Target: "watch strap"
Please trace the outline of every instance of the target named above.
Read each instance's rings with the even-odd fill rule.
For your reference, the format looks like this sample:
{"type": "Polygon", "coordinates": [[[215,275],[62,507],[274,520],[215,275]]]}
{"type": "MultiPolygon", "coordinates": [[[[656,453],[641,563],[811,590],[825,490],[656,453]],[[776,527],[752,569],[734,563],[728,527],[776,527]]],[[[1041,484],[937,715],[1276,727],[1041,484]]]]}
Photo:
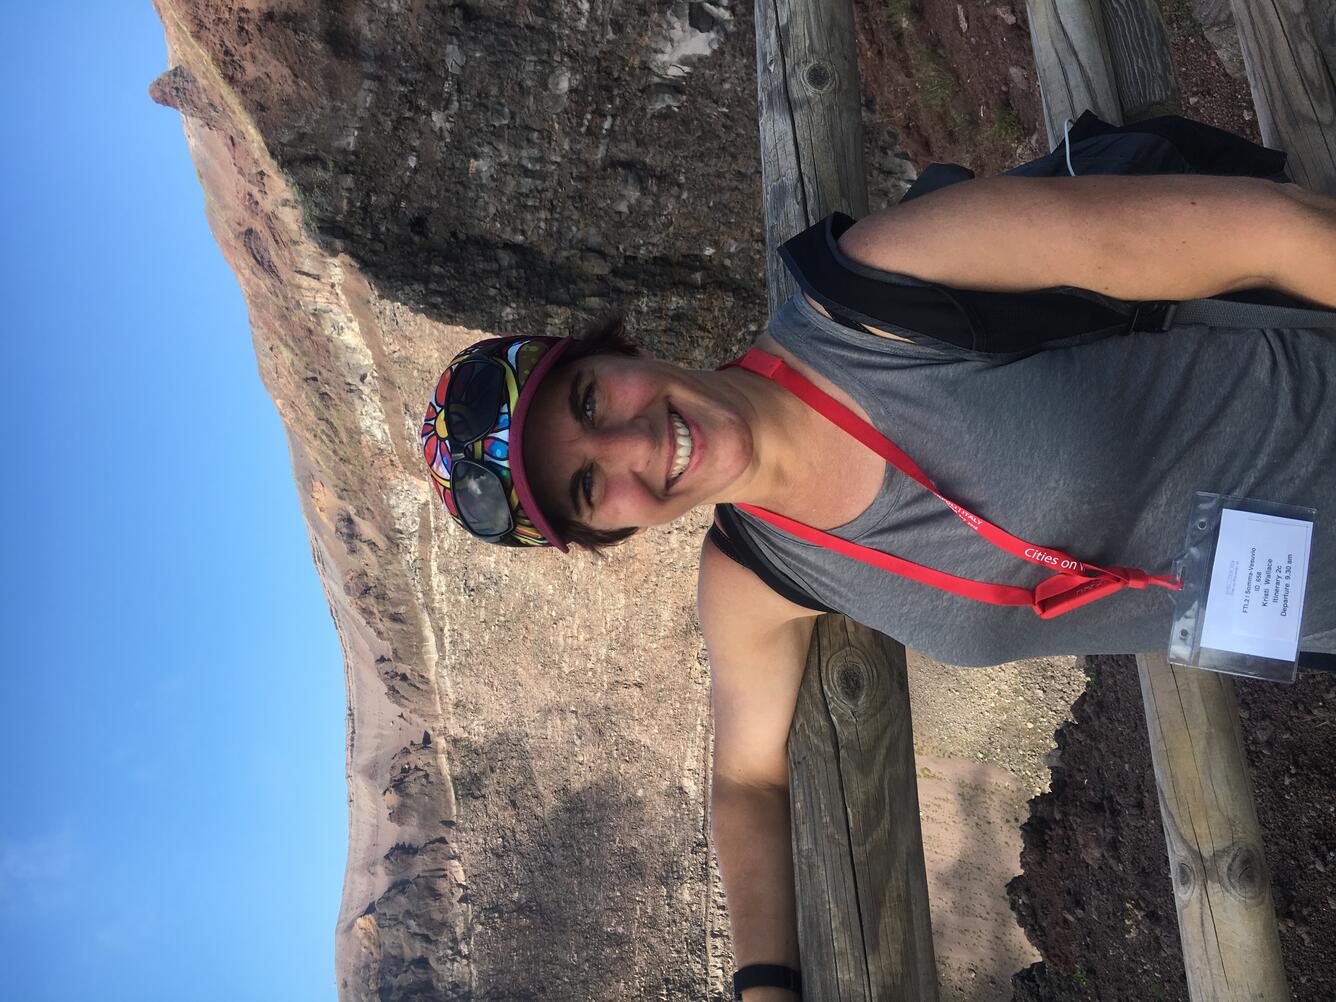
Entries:
{"type": "Polygon", "coordinates": [[[744,990],[759,987],[775,987],[787,989],[795,993],[801,999],[801,979],[799,971],[784,965],[770,964],[751,964],[738,969],[733,976],[734,1000],[740,1002],[744,990]]]}

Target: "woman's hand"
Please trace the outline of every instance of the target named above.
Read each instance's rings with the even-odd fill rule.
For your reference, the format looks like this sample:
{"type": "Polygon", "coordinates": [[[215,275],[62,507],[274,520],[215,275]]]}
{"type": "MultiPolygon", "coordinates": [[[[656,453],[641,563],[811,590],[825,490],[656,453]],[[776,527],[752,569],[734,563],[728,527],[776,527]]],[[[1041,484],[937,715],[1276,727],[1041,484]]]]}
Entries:
{"type": "Polygon", "coordinates": [[[1272,287],[1318,303],[1336,306],[1336,214],[1328,198],[1262,179],[1195,175],[1045,177],[998,177],[966,181],[867,216],[841,236],[840,248],[860,264],[961,288],[1001,291],[1026,291],[1071,285],[1128,300],[1180,300],[1206,297],[1245,288],[1272,287]]]}

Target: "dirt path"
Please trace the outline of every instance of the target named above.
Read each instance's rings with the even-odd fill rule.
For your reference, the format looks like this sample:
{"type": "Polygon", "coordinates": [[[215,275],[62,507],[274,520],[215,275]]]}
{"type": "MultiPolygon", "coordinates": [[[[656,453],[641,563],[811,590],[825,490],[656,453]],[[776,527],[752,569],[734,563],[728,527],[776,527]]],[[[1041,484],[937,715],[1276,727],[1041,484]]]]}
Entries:
{"type": "Polygon", "coordinates": [[[1020,872],[1020,825],[1028,814],[1030,798],[1048,789],[1048,770],[1043,760],[1053,745],[1054,730],[1067,718],[1068,709],[1087,683],[1074,658],[1048,659],[988,669],[966,669],[936,665],[911,653],[909,674],[919,781],[918,785],[942,1002],[1007,1002],[1012,974],[1040,960],[1011,913],[1005,885],[1020,872]]]}

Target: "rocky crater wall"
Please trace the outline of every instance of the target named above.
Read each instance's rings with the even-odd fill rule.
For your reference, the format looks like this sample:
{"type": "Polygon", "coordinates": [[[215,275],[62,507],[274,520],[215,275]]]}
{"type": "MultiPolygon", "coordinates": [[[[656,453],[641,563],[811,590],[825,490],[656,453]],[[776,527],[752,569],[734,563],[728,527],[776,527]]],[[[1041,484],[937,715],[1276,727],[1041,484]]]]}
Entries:
{"type": "Polygon", "coordinates": [[[168,36],[170,66],[150,93],[182,114],[215,234],[247,297],[259,368],[286,426],[315,559],[343,645],[348,689],[350,853],[336,937],[339,993],[346,1000],[682,998],[721,994],[731,959],[706,841],[707,671],[694,620],[694,568],[703,526],[699,519],[639,537],[606,559],[501,552],[471,544],[443,516],[420,469],[416,438],[428,391],[452,354],[479,335],[540,330],[563,333],[604,310],[620,309],[643,344],[669,357],[712,365],[751,339],[764,317],[750,5],[702,3],[278,0],[155,0],[168,36]]]}
{"type": "Polygon", "coordinates": [[[437,319],[485,330],[550,328],[564,333],[573,316],[615,308],[632,311],[646,340],[700,352],[721,327],[734,336],[757,321],[763,300],[754,281],[760,265],[753,38],[749,5],[736,1],[637,4],[608,0],[471,0],[449,3],[402,0],[239,3],[235,0],[170,0],[180,23],[247,112],[276,165],[299,193],[307,226],[323,251],[353,257],[382,293],[437,319]]]}

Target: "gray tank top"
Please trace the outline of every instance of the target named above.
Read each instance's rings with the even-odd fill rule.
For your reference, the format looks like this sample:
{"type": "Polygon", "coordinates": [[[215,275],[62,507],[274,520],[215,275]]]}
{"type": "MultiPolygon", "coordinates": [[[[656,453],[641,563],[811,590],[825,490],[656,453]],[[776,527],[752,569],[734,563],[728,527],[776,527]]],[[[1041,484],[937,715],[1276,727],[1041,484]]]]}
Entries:
{"type": "MultiPolygon", "coordinates": [[[[1205,491],[1315,507],[1317,511],[1301,649],[1336,653],[1336,337],[1320,330],[1240,330],[1181,324],[1164,333],[1139,333],[1005,361],[971,358],[850,329],[824,317],[798,294],[773,317],[767,330],[777,342],[847,391],[864,409],[875,426],[909,454],[945,496],[1031,543],[1063,549],[1079,559],[1167,574],[1182,553],[1193,492],[1205,491]]],[[[936,660],[955,665],[988,665],[1045,655],[1162,652],[1167,646],[1173,599],[1165,588],[1123,591],[1048,621],[1028,609],[992,606],[939,591],[805,542],[739,511],[756,545],[814,598],[936,660]]],[[[1005,553],[974,533],[933,495],[889,466],[882,490],[870,507],[832,534],[944,571],[982,581],[1030,587],[1051,573],[1005,553]]]]}

